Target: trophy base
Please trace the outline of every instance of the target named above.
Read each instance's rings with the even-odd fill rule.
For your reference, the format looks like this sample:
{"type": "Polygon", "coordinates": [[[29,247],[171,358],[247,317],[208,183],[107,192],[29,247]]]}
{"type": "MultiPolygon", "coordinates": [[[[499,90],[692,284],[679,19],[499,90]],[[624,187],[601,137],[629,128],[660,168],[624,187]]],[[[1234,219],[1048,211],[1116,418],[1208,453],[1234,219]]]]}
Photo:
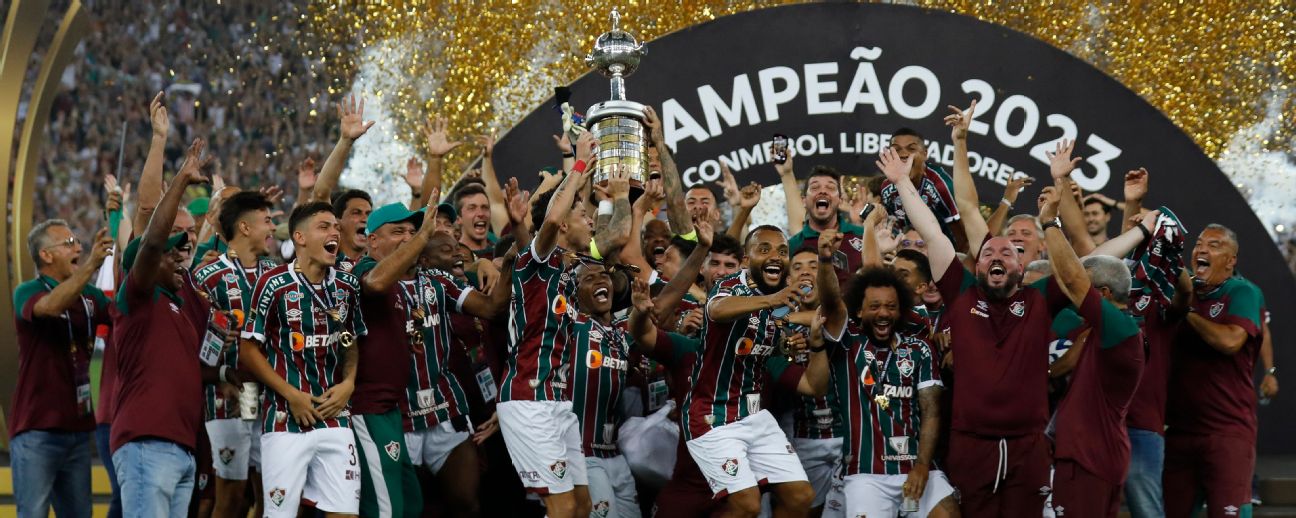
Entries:
{"type": "Polygon", "coordinates": [[[638,102],[623,100],[609,100],[592,105],[586,112],[586,123],[587,127],[592,127],[592,124],[601,119],[612,116],[621,116],[631,118],[638,120],[643,120],[644,114],[644,105],[638,102]]]}

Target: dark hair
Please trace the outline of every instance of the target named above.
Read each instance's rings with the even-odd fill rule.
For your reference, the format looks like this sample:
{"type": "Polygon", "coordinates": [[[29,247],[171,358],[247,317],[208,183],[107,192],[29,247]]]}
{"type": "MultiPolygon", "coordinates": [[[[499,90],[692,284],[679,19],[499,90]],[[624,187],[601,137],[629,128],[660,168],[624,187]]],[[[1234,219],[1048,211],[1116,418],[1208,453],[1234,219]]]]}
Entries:
{"type": "Polygon", "coordinates": [[[799,254],[804,253],[812,253],[818,256],[818,251],[816,247],[807,243],[804,244],[793,252],[790,257],[794,257],[799,254]]]}
{"type": "Polygon", "coordinates": [[[263,194],[257,191],[240,191],[224,199],[220,205],[220,212],[218,220],[220,234],[228,243],[236,233],[237,222],[247,213],[262,210],[271,210],[274,206],[263,194]]]}
{"type": "MultiPolygon", "coordinates": [[[[531,233],[538,233],[543,223],[551,201],[556,192],[563,187],[561,185],[556,188],[547,191],[538,195],[533,196],[531,200],[531,233]]],[[[581,203],[581,197],[578,195],[574,197],[572,207],[574,207],[581,203]]]]}
{"type": "Polygon", "coordinates": [[[298,226],[316,214],[322,212],[332,212],[334,207],[326,202],[319,201],[317,202],[312,202],[300,205],[293,209],[290,215],[289,222],[289,230],[290,234],[296,231],[298,226]]]}
{"type": "Polygon", "coordinates": [[[682,256],[686,257],[692,254],[697,245],[696,241],[691,241],[678,236],[673,236],[670,241],[669,245],[677,248],[682,256]]]}
{"type": "Polygon", "coordinates": [[[913,298],[911,290],[890,268],[879,266],[865,267],[859,274],[853,276],[848,283],[845,293],[845,301],[849,318],[853,318],[858,315],[863,305],[865,293],[868,288],[885,288],[889,287],[895,290],[900,310],[897,325],[893,328],[900,329],[908,320],[913,307],[913,298]]]}
{"type": "MultiPolygon", "coordinates": [[[[345,212],[347,203],[354,199],[361,199],[367,202],[372,206],[372,200],[370,196],[367,192],[357,189],[348,189],[334,196],[330,210],[336,217],[341,218],[345,212]]],[[[290,224],[290,231],[293,228],[290,224]]]]}
{"type": "Polygon", "coordinates": [[[911,249],[901,249],[896,252],[895,259],[903,259],[911,262],[915,264],[918,273],[928,282],[932,281],[932,274],[928,258],[924,253],[911,249]]]}
{"type": "Polygon", "coordinates": [[[869,191],[875,197],[880,197],[883,184],[886,180],[885,176],[881,175],[876,175],[867,177],[866,184],[869,191]]]}
{"type": "Polygon", "coordinates": [[[486,196],[487,194],[483,186],[479,184],[469,183],[461,186],[454,194],[453,200],[454,206],[457,212],[462,212],[461,200],[466,197],[478,194],[486,196]]]}
{"type": "Polygon", "coordinates": [[[922,143],[926,141],[923,135],[917,131],[911,128],[907,127],[902,127],[895,130],[891,135],[892,139],[899,136],[914,136],[922,143]]]}
{"type": "Polygon", "coordinates": [[[515,239],[512,235],[505,235],[498,240],[493,249],[493,256],[497,258],[502,258],[507,254],[509,249],[513,246],[515,239]]]}
{"type": "Polygon", "coordinates": [[[745,256],[743,247],[736,239],[726,234],[718,234],[713,237],[712,245],[709,252],[715,254],[731,255],[741,262],[745,256]]]}
{"type": "Polygon", "coordinates": [[[713,199],[719,200],[720,196],[716,196],[715,192],[709,187],[702,183],[699,183],[689,187],[685,190],[685,194],[690,191],[699,189],[707,191],[711,194],[713,199]]]}
{"type": "Polygon", "coordinates": [[[750,245],[752,237],[758,232],[763,231],[773,231],[785,236],[782,229],[774,225],[766,224],[757,226],[749,230],[743,242],[744,248],[750,245]]]}
{"type": "Polygon", "coordinates": [[[1112,207],[1108,205],[1099,199],[1094,197],[1090,197],[1084,201],[1082,207],[1086,207],[1092,204],[1097,204],[1101,207],[1105,214],[1110,214],[1112,207]]]}
{"type": "Polygon", "coordinates": [[[816,177],[827,177],[832,179],[837,183],[839,196],[842,192],[841,179],[843,175],[840,171],[832,167],[824,165],[818,165],[813,167],[807,177],[805,186],[803,190],[803,195],[808,193],[809,185],[809,181],[816,177]]]}

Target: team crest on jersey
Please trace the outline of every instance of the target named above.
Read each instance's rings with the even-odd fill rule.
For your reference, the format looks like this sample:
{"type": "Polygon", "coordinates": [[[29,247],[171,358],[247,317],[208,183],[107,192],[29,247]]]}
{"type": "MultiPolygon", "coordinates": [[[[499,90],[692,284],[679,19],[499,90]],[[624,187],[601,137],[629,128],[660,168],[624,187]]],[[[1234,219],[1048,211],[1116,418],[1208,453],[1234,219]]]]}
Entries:
{"type": "Polygon", "coordinates": [[[269,498],[271,502],[277,507],[281,506],[285,498],[286,491],[282,488],[276,487],[269,492],[269,498]]]}
{"type": "MultiPolygon", "coordinates": [[[[347,320],[348,305],[344,304],[340,304],[337,306],[338,312],[338,320],[343,321],[347,320]]],[[[338,294],[339,300],[341,299],[341,295],[338,294]]],[[[340,291],[336,293],[340,293],[340,291]]]]}
{"type": "Polygon", "coordinates": [[[736,476],[738,471],[738,460],[735,458],[730,458],[723,463],[721,467],[724,472],[730,476],[736,476]]]}
{"type": "Polygon", "coordinates": [[[566,472],[567,468],[567,464],[565,460],[558,460],[549,467],[550,471],[556,476],[561,479],[565,477],[566,472]]]}
{"type": "Polygon", "coordinates": [[[1213,303],[1209,309],[1209,314],[1211,318],[1215,318],[1219,316],[1222,312],[1225,306],[1224,302],[1220,301],[1213,303]]]}
{"type": "Polygon", "coordinates": [[[384,448],[387,454],[394,462],[399,460],[401,448],[399,443],[395,441],[391,441],[386,444],[384,448]]]}
{"type": "Polygon", "coordinates": [[[1143,294],[1135,304],[1135,306],[1138,311],[1142,311],[1146,309],[1150,303],[1152,297],[1148,294],[1143,294]]]}
{"type": "Polygon", "coordinates": [[[1015,316],[1020,317],[1024,316],[1025,310],[1025,305],[1024,301],[1015,301],[1010,305],[1009,309],[1011,313],[1015,316]]]}
{"type": "Polygon", "coordinates": [[[233,272],[228,272],[222,276],[223,281],[227,283],[233,283],[237,281],[237,277],[233,272]]]}
{"type": "Polygon", "coordinates": [[[205,489],[209,482],[207,474],[200,474],[198,478],[198,486],[199,490],[205,489]]]}
{"type": "Polygon", "coordinates": [[[223,464],[229,464],[233,459],[235,453],[233,449],[229,448],[221,448],[219,451],[219,455],[220,459],[223,464]]]}
{"type": "Polygon", "coordinates": [[[849,242],[850,246],[858,252],[862,251],[863,241],[858,237],[852,237],[849,242]]]}
{"type": "Polygon", "coordinates": [[[301,292],[297,291],[289,291],[285,296],[285,298],[288,302],[295,303],[301,300],[303,296],[301,292]]]}
{"type": "Polygon", "coordinates": [[[555,299],[551,309],[552,312],[557,315],[565,314],[567,311],[567,301],[564,295],[559,294],[555,299]]]}
{"type": "Polygon", "coordinates": [[[600,518],[607,517],[610,510],[610,506],[609,502],[605,500],[602,500],[592,505],[591,510],[591,514],[600,517],[600,518]]]}
{"type": "Polygon", "coordinates": [[[912,375],[915,367],[915,363],[912,359],[904,358],[897,361],[897,367],[902,377],[908,377],[912,375]]]}

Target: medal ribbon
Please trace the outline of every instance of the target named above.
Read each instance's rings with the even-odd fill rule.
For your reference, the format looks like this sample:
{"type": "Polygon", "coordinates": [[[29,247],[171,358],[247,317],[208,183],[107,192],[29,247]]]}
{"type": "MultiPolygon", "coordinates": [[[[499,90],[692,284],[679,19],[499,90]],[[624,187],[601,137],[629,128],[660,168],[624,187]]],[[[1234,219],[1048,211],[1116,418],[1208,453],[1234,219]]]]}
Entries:
{"type": "MultiPolygon", "coordinates": [[[[298,263],[294,261],[292,270],[295,279],[304,290],[310,293],[314,302],[324,308],[324,312],[329,316],[328,320],[336,321],[342,328],[340,318],[335,312],[337,304],[332,297],[332,292],[328,289],[332,286],[336,286],[335,279],[335,271],[333,267],[329,265],[322,289],[323,297],[315,290],[313,286],[301,271],[298,263]]],[[[331,326],[325,326],[331,328],[331,326]]]]}

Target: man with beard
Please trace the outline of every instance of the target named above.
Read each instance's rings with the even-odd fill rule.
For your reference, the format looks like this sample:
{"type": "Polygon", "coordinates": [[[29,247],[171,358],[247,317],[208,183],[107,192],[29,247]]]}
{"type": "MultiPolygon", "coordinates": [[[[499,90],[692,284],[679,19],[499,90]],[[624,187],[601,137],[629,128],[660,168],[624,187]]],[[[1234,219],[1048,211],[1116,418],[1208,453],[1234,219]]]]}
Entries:
{"type": "Polygon", "coordinates": [[[1188,517],[1204,493],[1209,518],[1250,515],[1250,481],[1255,461],[1257,391],[1252,386],[1253,367],[1263,339],[1262,326],[1263,295],[1257,286],[1234,272],[1238,261],[1238,241],[1234,231],[1214,223],[1201,232],[1191,254],[1192,282],[1189,310],[1174,342],[1168,402],[1164,476],[1165,512],[1168,517],[1188,517]]]}
{"type": "MultiPolygon", "coordinates": [[[[274,224],[270,217],[271,204],[260,192],[242,191],[226,196],[220,204],[219,235],[228,245],[225,252],[212,262],[194,272],[195,282],[223,318],[233,320],[226,328],[236,331],[252,309],[253,290],[262,274],[277,266],[263,257],[267,252],[267,238],[274,232],[274,224]]],[[[216,518],[233,517],[240,511],[250,473],[248,468],[260,465],[260,435],[252,421],[243,419],[237,394],[242,390],[256,390],[256,385],[234,386],[222,380],[219,384],[207,384],[204,389],[206,428],[210,439],[214,472],[216,479],[213,514],[216,518]]],[[[218,367],[226,372],[239,369],[239,347],[230,347],[215,359],[218,367]]]]}
{"type": "Polygon", "coordinates": [[[771,484],[777,500],[775,514],[804,517],[815,495],[795,452],[770,412],[761,408],[761,392],[766,372],[765,362],[785,336],[777,325],[776,308],[796,309],[803,302],[798,286],[787,286],[788,241],[781,230],[772,226],[759,226],[749,232],[746,239],[747,268],[715,282],[704,310],[703,347],[693,369],[693,387],[687,395],[682,424],[689,452],[703,473],[717,498],[724,498],[733,516],[756,516],[760,509],[759,480],[771,484]]]}
{"type": "MultiPolygon", "coordinates": [[[[895,187],[911,223],[927,243],[932,273],[947,308],[944,313],[954,338],[951,349],[960,379],[959,390],[954,392],[951,437],[947,465],[952,482],[960,489],[962,514],[974,518],[984,516],[1039,516],[1048,492],[1049,450],[1043,432],[1048,418],[1046,392],[1048,351],[1039,338],[1047,335],[1052,318],[1042,283],[1022,290],[1022,265],[1017,248],[1005,237],[994,237],[981,244],[973,273],[966,271],[956,257],[954,245],[941,230],[940,222],[926,204],[908,175],[913,166],[888,147],[882,154],[878,165],[895,187]]],[[[979,213],[963,215],[974,228],[985,228],[979,213]]]]}
{"type": "Polygon", "coordinates": [[[821,232],[833,228],[841,237],[841,249],[831,257],[832,264],[838,271],[839,282],[843,282],[861,267],[862,236],[864,229],[851,223],[849,218],[837,210],[842,198],[841,173],[824,165],[812,169],[807,179],[803,202],[805,212],[808,216],[803,228],[789,239],[789,245],[794,251],[804,246],[815,247],[821,232]]]}
{"type": "MultiPolygon", "coordinates": [[[[908,176],[911,182],[918,190],[921,198],[929,209],[938,219],[942,232],[949,240],[954,240],[953,223],[960,219],[960,212],[954,198],[954,182],[951,176],[938,166],[927,164],[927,149],[923,136],[915,130],[908,128],[900,128],[893,132],[888,149],[911,164],[908,176]]],[[[897,184],[888,177],[881,185],[880,196],[884,207],[889,214],[896,216],[901,227],[913,226],[910,219],[898,196],[897,184]]],[[[931,239],[925,237],[929,244],[931,239]]]]}
{"type": "Polygon", "coordinates": [[[1060,204],[1071,217],[1080,211],[1075,197],[1070,195],[1069,176],[1080,158],[1071,159],[1074,142],[1063,139],[1050,156],[1050,171],[1056,184],[1039,216],[1047,223],[1045,237],[1054,273],[1048,289],[1048,303],[1056,308],[1059,297],[1070,301],[1069,308],[1081,317],[1090,330],[1085,339],[1077,339],[1067,354],[1077,356],[1067,393],[1058,405],[1054,421],[1055,451],[1052,508],[1057,516],[1116,517],[1120,502],[1120,491],[1129,468],[1130,445],[1125,423],[1129,405],[1141,377],[1145,360],[1145,343],[1143,334],[1126,308],[1131,282],[1129,269],[1120,258],[1099,255],[1087,257],[1081,262],[1064,235],[1058,217],[1060,204]]]}
{"type": "Polygon", "coordinates": [[[340,229],[329,203],[313,202],[297,206],[290,215],[289,226],[296,252],[295,260],[264,273],[253,292],[254,308],[243,327],[240,355],[241,364],[268,390],[261,399],[262,463],[263,495],[266,517],[296,517],[301,498],[314,502],[317,509],[337,515],[358,515],[361,485],[349,403],[354,387],[358,357],[357,338],[367,334],[359,305],[360,285],[354,275],[335,268],[340,250],[340,229]]]}
{"type": "Polygon", "coordinates": [[[454,195],[454,205],[459,216],[459,222],[462,233],[461,242],[470,248],[477,257],[491,258],[493,254],[493,244],[499,240],[490,229],[491,211],[491,203],[483,186],[475,183],[469,183],[457,190],[454,195]]]}
{"type": "Polygon", "coordinates": [[[564,395],[569,380],[571,343],[562,323],[569,309],[568,250],[588,250],[592,255],[615,254],[629,237],[630,212],[628,171],[613,174],[607,185],[613,211],[608,226],[592,238],[592,223],[576,193],[586,179],[586,166],[592,155],[593,136],[586,132],[576,142],[577,160],[561,185],[532,201],[532,223],[536,235],[517,258],[511,284],[510,335],[506,374],[502,380],[497,409],[499,425],[515,467],[527,490],[540,494],[549,516],[565,518],[590,514],[587,476],[576,416],[571,412],[571,403],[564,395]]]}
{"type": "Polygon", "coordinates": [[[1111,207],[1096,197],[1092,196],[1085,199],[1083,207],[1083,214],[1085,229],[1095,245],[1100,245],[1108,240],[1107,230],[1111,217],[1111,207]]]}

